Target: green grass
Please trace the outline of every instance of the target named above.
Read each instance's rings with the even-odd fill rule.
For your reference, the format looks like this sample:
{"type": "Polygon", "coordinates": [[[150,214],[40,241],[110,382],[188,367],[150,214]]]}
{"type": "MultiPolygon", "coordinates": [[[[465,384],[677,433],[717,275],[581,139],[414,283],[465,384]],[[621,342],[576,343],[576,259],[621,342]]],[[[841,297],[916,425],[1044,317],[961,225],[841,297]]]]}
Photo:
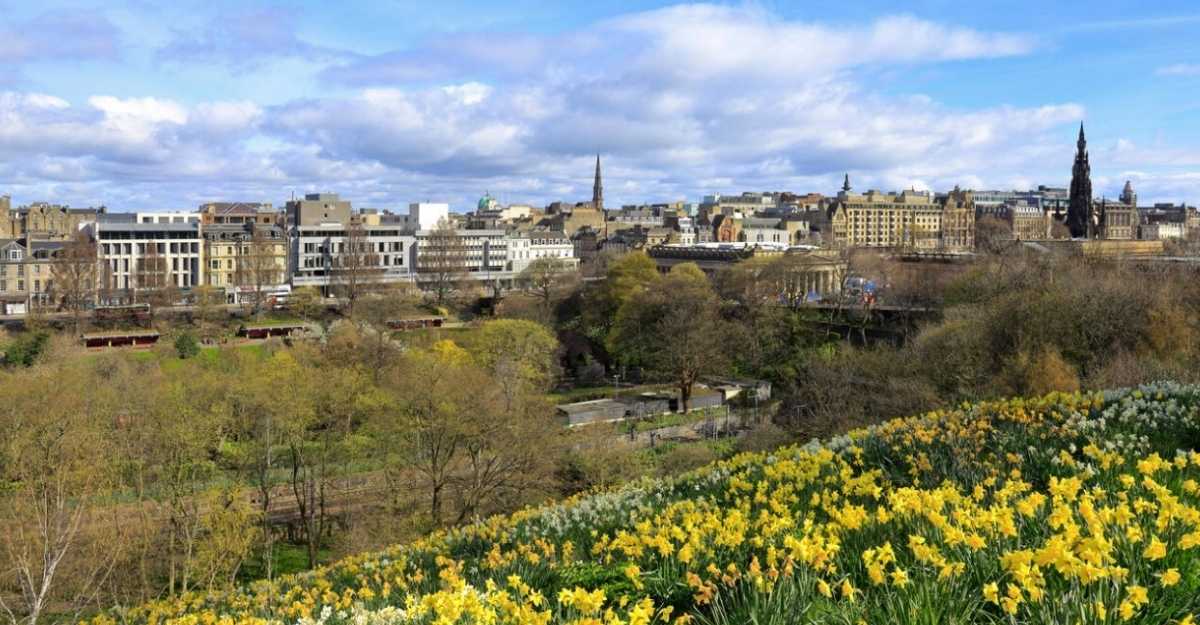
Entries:
{"type": "Polygon", "coordinates": [[[257,318],[250,316],[233,320],[232,325],[236,327],[245,326],[275,326],[306,325],[310,322],[299,317],[284,313],[266,313],[257,318]]]}
{"type": "MultiPolygon", "coordinates": [[[[219,363],[222,348],[217,346],[202,346],[198,355],[190,359],[180,359],[174,349],[165,350],[157,347],[150,349],[130,349],[123,352],[116,350],[130,360],[139,363],[152,363],[157,362],[164,371],[175,372],[189,367],[206,366],[211,366],[219,363]]],[[[264,348],[262,343],[248,343],[244,344],[231,344],[226,348],[262,356],[264,348]]],[[[100,355],[96,353],[87,353],[84,357],[96,358],[100,355]]],[[[160,345],[164,340],[160,339],[160,345]]]]}
{"type": "MultiPolygon", "coordinates": [[[[308,570],[308,558],[306,546],[289,543],[282,541],[276,541],[272,548],[273,568],[272,573],[275,577],[297,573],[308,570]]],[[[238,573],[238,581],[243,583],[266,578],[267,574],[265,558],[262,553],[257,553],[245,562],[238,573]]],[[[320,563],[326,563],[330,560],[331,550],[322,546],[318,551],[318,558],[320,563]]]]}

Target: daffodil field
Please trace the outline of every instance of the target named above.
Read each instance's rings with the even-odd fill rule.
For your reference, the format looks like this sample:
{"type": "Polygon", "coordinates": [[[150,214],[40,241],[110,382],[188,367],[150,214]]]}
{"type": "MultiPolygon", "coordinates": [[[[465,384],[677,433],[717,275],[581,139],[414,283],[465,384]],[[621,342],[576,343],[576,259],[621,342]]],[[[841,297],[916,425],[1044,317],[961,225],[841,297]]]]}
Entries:
{"type": "Polygon", "coordinates": [[[594,624],[695,623],[869,623],[1191,623],[1200,612],[1200,435],[1200,387],[1165,383],[1135,389],[990,402],[896,420],[830,440],[763,454],[744,454],[670,480],[645,481],[437,534],[418,542],[348,559],[313,572],[222,594],[195,594],[95,616],[90,625],[135,624],[232,625],[236,623],[339,624],[567,623],[594,624]]]}

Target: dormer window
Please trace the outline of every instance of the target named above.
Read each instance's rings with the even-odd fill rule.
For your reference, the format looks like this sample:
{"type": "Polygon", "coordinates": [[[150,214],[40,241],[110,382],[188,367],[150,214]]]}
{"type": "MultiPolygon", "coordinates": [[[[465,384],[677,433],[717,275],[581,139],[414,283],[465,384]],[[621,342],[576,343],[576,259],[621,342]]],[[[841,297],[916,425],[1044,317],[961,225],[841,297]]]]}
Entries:
{"type": "Polygon", "coordinates": [[[18,261],[22,260],[22,251],[18,249],[14,249],[9,251],[9,261],[18,261]]]}

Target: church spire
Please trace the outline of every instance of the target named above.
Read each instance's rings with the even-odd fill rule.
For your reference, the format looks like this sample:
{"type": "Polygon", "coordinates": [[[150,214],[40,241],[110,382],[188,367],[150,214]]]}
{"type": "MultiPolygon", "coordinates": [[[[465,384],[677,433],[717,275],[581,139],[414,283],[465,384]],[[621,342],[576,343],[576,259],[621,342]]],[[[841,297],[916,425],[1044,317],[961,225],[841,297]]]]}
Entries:
{"type": "Polygon", "coordinates": [[[851,187],[848,175],[846,172],[844,179],[842,187],[842,191],[847,192],[851,191],[851,187]]]}
{"type": "Polygon", "coordinates": [[[594,209],[603,211],[603,193],[601,171],[600,155],[597,153],[596,161],[592,201],[594,209]]]}
{"type": "Polygon", "coordinates": [[[1066,223],[1072,237],[1077,238],[1088,237],[1092,235],[1093,212],[1092,189],[1090,177],[1090,166],[1084,129],[1081,122],[1070,187],[1069,202],[1066,223]]]}

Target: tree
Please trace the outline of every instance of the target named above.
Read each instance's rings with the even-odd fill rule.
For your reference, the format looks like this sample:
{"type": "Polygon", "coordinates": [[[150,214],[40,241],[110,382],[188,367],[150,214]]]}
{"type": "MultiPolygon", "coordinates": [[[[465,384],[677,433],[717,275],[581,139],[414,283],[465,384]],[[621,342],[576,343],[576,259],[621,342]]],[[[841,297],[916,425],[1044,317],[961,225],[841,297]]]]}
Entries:
{"type": "Polygon", "coordinates": [[[225,303],[225,298],[223,293],[211,285],[201,285],[195,289],[194,313],[193,319],[199,327],[199,333],[202,338],[210,340],[216,338],[220,330],[220,320],[223,315],[222,307],[225,303]]]}
{"type": "Polygon", "coordinates": [[[145,250],[142,258],[138,260],[135,275],[135,297],[139,294],[147,302],[155,306],[168,306],[173,303],[174,287],[168,268],[167,259],[159,253],[158,247],[161,243],[150,242],[145,244],[145,250]]]}
{"type": "Polygon", "coordinates": [[[210,591],[232,587],[235,583],[238,572],[258,541],[259,513],[243,498],[235,487],[211,490],[201,499],[204,512],[201,518],[202,539],[197,546],[195,558],[191,562],[193,576],[210,591]]]}
{"type": "Polygon", "coordinates": [[[604,342],[612,330],[614,321],[621,307],[634,297],[657,287],[662,278],[653,260],[642,251],[625,254],[613,260],[609,265],[605,280],[586,294],[582,312],[582,318],[585,334],[594,341],[604,342]]]}
{"type": "Polygon", "coordinates": [[[569,262],[563,259],[555,257],[544,257],[533,260],[518,276],[518,281],[523,287],[537,296],[540,301],[544,317],[548,319],[553,305],[554,299],[558,293],[568,287],[571,282],[577,277],[577,273],[569,262]]]}
{"type": "Polygon", "coordinates": [[[304,286],[293,290],[288,299],[288,308],[306,321],[319,321],[324,327],[325,307],[320,292],[313,286],[304,286]]]}
{"type": "Polygon", "coordinates": [[[619,309],[610,342],[610,352],[627,364],[644,366],[674,382],[678,390],[682,411],[689,411],[692,387],[703,375],[723,372],[729,361],[726,352],[727,326],[720,316],[719,301],[706,276],[694,263],[684,263],[674,267],[657,289],[638,291],[619,309]]]}
{"type": "Polygon", "coordinates": [[[340,250],[333,262],[331,282],[336,288],[337,295],[347,301],[347,313],[352,316],[355,303],[363,295],[370,290],[379,279],[383,271],[379,263],[379,257],[373,248],[368,232],[361,223],[354,222],[348,227],[340,250]]]}
{"type": "Polygon", "coordinates": [[[545,393],[553,377],[558,343],[554,336],[541,325],[527,320],[501,319],[484,323],[476,339],[468,347],[475,359],[491,376],[495,383],[502,391],[505,403],[505,411],[515,410],[519,399],[525,393],[545,393]]]}
{"type": "Polygon", "coordinates": [[[194,336],[188,332],[183,332],[175,339],[174,346],[180,359],[187,359],[197,356],[200,352],[200,348],[194,336]]]}
{"type": "Polygon", "coordinates": [[[52,296],[58,301],[60,308],[71,311],[76,332],[79,330],[81,313],[94,303],[96,297],[98,258],[96,245],[86,233],[80,232],[63,246],[51,268],[52,284],[52,296]]]}
{"type": "Polygon", "coordinates": [[[452,223],[444,217],[436,226],[420,243],[420,249],[417,261],[417,267],[421,283],[434,293],[436,305],[441,306],[447,302],[451,294],[462,288],[467,278],[467,250],[465,244],[452,223]]]}
{"type": "Polygon", "coordinates": [[[976,223],[976,247],[979,252],[987,254],[1002,254],[1012,246],[1014,238],[1013,229],[1007,221],[990,215],[979,218],[976,223]]]}
{"type": "Polygon", "coordinates": [[[0,493],[0,562],[0,586],[18,590],[15,598],[0,592],[0,609],[11,624],[36,625],[49,606],[70,610],[83,609],[102,587],[115,562],[122,543],[120,536],[121,526],[116,519],[102,518],[106,497],[115,482],[106,425],[112,422],[96,409],[89,393],[59,393],[62,384],[88,384],[78,363],[70,367],[46,367],[0,376],[0,422],[0,449],[4,449],[4,463],[0,467],[0,479],[7,485],[0,493]]]}
{"type": "Polygon", "coordinates": [[[235,278],[238,286],[249,288],[249,301],[253,315],[259,315],[270,294],[271,288],[280,284],[283,280],[282,254],[279,249],[283,243],[276,237],[271,236],[274,231],[269,227],[261,227],[255,223],[252,227],[249,239],[241,242],[238,247],[237,272],[235,278]]]}
{"type": "Polygon", "coordinates": [[[378,382],[383,371],[393,359],[397,346],[392,338],[393,331],[389,323],[402,317],[405,312],[414,308],[416,297],[408,284],[389,284],[380,286],[375,292],[360,300],[354,312],[353,320],[358,324],[365,334],[363,344],[365,351],[364,363],[372,373],[374,381],[378,382]]]}
{"type": "Polygon", "coordinates": [[[373,426],[393,490],[415,478],[424,494],[431,524],[438,527],[446,521],[448,504],[458,504],[452,520],[461,521],[494,507],[510,509],[530,493],[545,489],[556,431],[548,406],[538,401],[540,393],[519,396],[508,406],[497,384],[466,350],[445,339],[428,349],[409,350],[402,365],[392,371],[386,386],[390,399],[386,409],[381,411],[373,426]]]}

